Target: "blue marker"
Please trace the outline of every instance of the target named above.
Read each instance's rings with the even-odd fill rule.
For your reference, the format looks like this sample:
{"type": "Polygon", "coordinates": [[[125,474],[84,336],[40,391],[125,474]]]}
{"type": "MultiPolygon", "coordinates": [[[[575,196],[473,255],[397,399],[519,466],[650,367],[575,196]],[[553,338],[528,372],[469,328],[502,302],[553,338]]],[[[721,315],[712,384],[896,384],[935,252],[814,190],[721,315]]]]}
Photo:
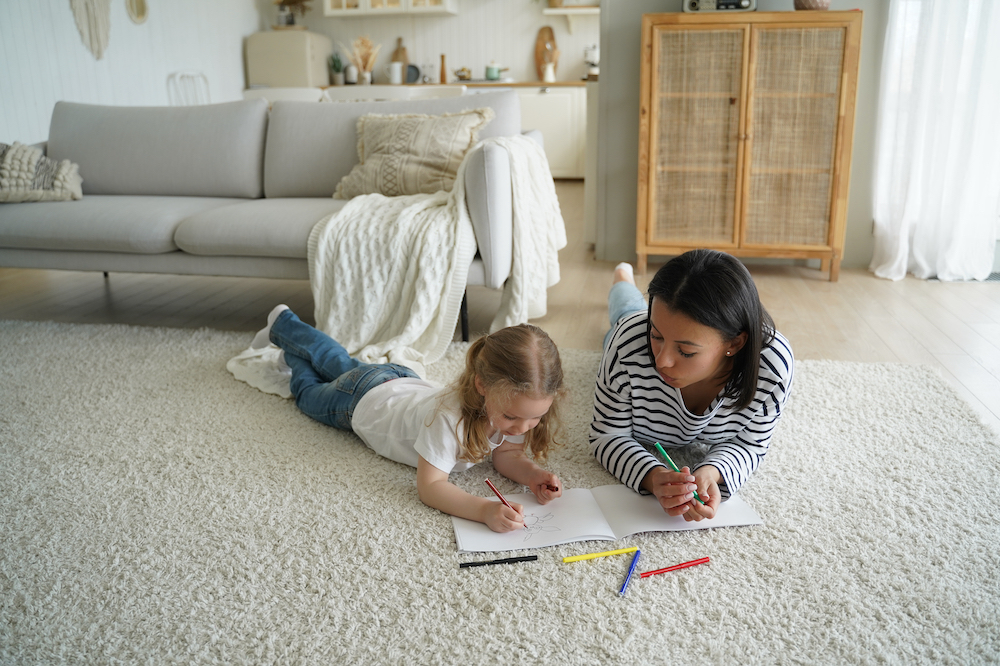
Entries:
{"type": "Polygon", "coordinates": [[[641,553],[641,550],[637,550],[633,558],[626,577],[619,592],[621,596],[625,595],[630,581],[635,569],[641,553]]]}

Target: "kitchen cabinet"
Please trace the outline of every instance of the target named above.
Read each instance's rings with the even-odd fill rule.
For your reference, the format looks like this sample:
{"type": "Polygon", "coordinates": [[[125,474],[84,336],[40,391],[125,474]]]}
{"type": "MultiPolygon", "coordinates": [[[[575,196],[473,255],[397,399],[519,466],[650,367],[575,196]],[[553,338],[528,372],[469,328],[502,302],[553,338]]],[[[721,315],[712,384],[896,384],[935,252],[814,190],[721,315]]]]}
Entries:
{"type": "Polygon", "coordinates": [[[640,82],[639,164],[636,247],[638,270],[644,272],[648,255],[675,255],[696,247],[715,248],[738,256],[818,259],[832,282],[837,280],[844,242],[862,20],[860,11],[827,11],[823,12],[759,12],[735,14],[648,14],[643,16],[640,82]]]}
{"type": "Polygon", "coordinates": [[[324,15],[342,18],[357,16],[371,17],[381,15],[414,14],[458,14],[458,0],[323,0],[324,15]]]}
{"type": "Polygon", "coordinates": [[[515,88],[520,98],[522,130],[536,129],[541,131],[551,173],[554,178],[583,178],[585,170],[586,146],[586,108],[587,102],[586,87],[581,86],[559,86],[519,87],[515,88]]]}

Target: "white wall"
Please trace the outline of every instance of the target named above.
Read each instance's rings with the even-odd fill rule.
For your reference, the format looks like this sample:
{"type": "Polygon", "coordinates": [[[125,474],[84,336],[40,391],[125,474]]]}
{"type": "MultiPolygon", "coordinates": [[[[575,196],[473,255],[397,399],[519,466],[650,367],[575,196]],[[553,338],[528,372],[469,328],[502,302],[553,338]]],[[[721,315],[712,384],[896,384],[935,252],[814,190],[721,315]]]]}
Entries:
{"type": "MultiPolygon", "coordinates": [[[[503,74],[519,81],[538,81],[534,63],[534,46],[539,29],[546,25],[552,27],[560,54],[557,79],[561,81],[578,80],[586,76],[587,67],[583,59],[583,47],[599,43],[600,24],[598,16],[583,17],[577,20],[571,35],[565,17],[542,15],[542,9],[548,5],[544,0],[460,0],[458,16],[403,15],[372,18],[328,18],[323,15],[321,0],[313,0],[313,10],[307,13],[304,22],[308,29],[332,37],[335,49],[341,43],[349,48],[355,37],[368,36],[381,47],[375,72],[381,74],[401,36],[411,64],[433,63],[439,76],[440,55],[445,53],[450,82],[454,80],[453,71],[468,66],[474,78],[485,78],[485,66],[492,60],[510,69],[503,74]]],[[[268,8],[269,0],[259,0],[261,8],[268,8]]]]}
{"type": "MultiPolygon", "coordinates": [[[[276,14],[272,0],[177,0],[149,1],[149,18],[139,26],[128,18],[124,0],[113,0],[111,7],[111,31],[108,49],[98,62],[82,43],[68,0],[0,1],[0,141],[32,143],[46,139],[53,105],[60,100],[117,105],[163,105],[168,103],[166,81],[172,71],[199,70],[207,74],[212,102],[239,100],[245,84],[243,45],[245,36],[270,27],[276,14]]],[[[402,37],[412,64],[439,63],[444,52],[449,71],[466,66],[480,79],[491,59],[511,69],[505,74],[519,80],[537,80],[533,60],[535,38],[541,26],[552,25],[561,54],[558,79],[577,80],[586,74],[582,48],[599,42],[599,18],[586,16],[578,21],[571,36],[564,17],[542,15],[543,0],[460,0],[458,16],[412,16],[348,19],[326,18],[322,11],[322,0],[314,0],[304,22],[308,28],[347,45],[357,37],[366,34],[382,46],[377,71],[389,61],[398,37],[402,37]]]]}
{"type": "Polygon", "coordinates": [[[255,0],[182,0],[150,1],[147,22],[136,26],[128,17],[124,0],[114,0],[111,4],[110,42],[101,60],[97,60],[83,44],[68,0],[0,1],[0,142],[34,143],[46,139],[53,106],[59,100],[115,105],[167,105],[167,75],[179,70],[200,70],[208,77],[211,102],[238,100],[244,87],[243,39],[265,24],[255,0]]]}
{"type": "MultiPolygon", "coordinates": [[[[597,259],[613,261],[634,261],[638,164],[638,132],[641,18],[643,13],[681,11],[681,0],[602,0],[601,25],[601,80],[599,108],[599,162],[597,184],[598,211],[596,245],[597,259]]],[[[874,244],[872,233],[872,183],[874,138],[882,44],[887,17],[887,3],[882,0],[832,0],[830,8],[834,10],[862,9],[864,13],[860,67],[843,266],[867,267],[871,260],[874,244]]],[[[758,11],[793,11],[793,0],[758,0],[758,11]]]]}

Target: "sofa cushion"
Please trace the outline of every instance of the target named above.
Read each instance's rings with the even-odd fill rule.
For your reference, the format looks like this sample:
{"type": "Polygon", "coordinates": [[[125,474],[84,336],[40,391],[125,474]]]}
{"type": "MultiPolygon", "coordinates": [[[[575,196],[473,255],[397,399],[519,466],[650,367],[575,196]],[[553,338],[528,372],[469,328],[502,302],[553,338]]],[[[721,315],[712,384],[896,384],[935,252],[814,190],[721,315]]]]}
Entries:
{"type": "Polygon", "coordinates": [[[331,197],[338,184],[358,162],[356,125],[359,118],[368,113],[387,114],[417,113],[431,115],[458,112],[487,106],[494,110],[495,118],[478,132],[480,139],[496,136],[520,135],[520,107],[517,92],[507,90],[446,98],[397,101],[342,102],[312,104],[288,101],[276,101],[272,106],[267,132],[267,146],[264,164],[264,192],[266,197],[331,197]]]}
{"type": "Polygon", "coordinates": [[[375,193],[390,196],[425,194],[452,190],[460,163],[478,140],[478,132],[495,117],[493,111],[489,106],[462,112],[430,116],[421,114],[401,114],[395,115],[367,114],[359,118],[357,128],[359,162],[337,186],[334,197],[340,199],[349,199],[359,195],[375,193]]]}
{"type": "Polygon", "coordinates": [[[340,210],[347,202],[325,198],[300,198],[262,199],[210,210],[192,216],[180,223],[174,241],[180,249],[190,254],[228,256],[307,258],[308,237],[314,225],[329,214],[340,210]]]}
{"type": "Polygon", "coordinates": [[[84,194],[155,195],[258,198],[262,195],[264,140],[267,121],[267,101],[258,99],[230,103],[175,107],[125,107],[58,102],[53,111],[46,155],[55,160],[67,159],[80,165],[84,194]]]}
{"type": "Polygon", "coordinates": [[[4,204],[0,209],[0,247],[45,250],[65,250],[151,254],[177,251],[174,241],[175,230],[184,218],[211,209],[230,205],[244,200],[201,197],[154,197],[93,195],[78,201],[4,204]]]}
{"type": "Polygon", "coordinates": [[[58,161],[45,157],[43,149],[33,146],[27,146],[16,141],[11,145],[0,143],[0,202],[20,202],[65,201],[82,198],[81,180],[77,165],[67,160],[58,161]]]}

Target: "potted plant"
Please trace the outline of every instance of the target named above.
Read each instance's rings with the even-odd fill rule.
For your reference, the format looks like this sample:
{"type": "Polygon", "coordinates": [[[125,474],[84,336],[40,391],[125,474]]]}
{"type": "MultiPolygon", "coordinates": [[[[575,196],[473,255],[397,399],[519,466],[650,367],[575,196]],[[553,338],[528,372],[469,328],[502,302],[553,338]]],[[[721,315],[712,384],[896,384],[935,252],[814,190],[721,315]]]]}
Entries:
{"type": "Polygon", "coordinates": [[[334,52],[328,59],[328,65],[330,72],[330,84],[335,86],[344,85],[345,82],[343,68],[343,63],[339,52],[334,52]]]}

